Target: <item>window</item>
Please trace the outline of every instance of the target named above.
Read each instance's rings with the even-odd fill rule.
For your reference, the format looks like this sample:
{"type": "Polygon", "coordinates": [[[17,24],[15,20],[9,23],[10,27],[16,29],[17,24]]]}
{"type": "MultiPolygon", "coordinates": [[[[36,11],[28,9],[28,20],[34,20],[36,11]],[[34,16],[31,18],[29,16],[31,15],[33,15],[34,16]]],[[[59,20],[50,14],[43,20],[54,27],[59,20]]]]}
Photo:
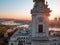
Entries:
{"type": "Polygon", "coordinates": [[[56,45],[56,43],[53,44],[56,45]]]}
{"type": "Polygon", "coordinates": [[[38,25],[38,32],[41,33],[43,32],[43,25],[41,24],[42,25],[38,25]]]}
{"type": "Polygon", "coordinates": [[[10,44],[13,45],[13,43],[10,44]]]}
{"type": "Polygon", "coordinates": [[[18,45],[23,45],[22,41],[19,41],[18,45]]]}

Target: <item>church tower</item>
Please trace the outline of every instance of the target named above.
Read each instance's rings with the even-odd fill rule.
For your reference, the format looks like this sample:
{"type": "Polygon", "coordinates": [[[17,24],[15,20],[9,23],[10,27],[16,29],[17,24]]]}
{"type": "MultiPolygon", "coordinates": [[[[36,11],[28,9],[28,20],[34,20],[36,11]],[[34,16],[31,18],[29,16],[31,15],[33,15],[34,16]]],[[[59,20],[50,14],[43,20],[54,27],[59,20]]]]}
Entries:
{"type": "Polygon", "coordinates": [[[34,4],[34,6],[32,10],[31,9],[32,19],[32,45],[49,45],[49,23],[48,25],[49,19],[47,18],[51,15],[49,13],[52,11],[48,8],[47,8],[48,6],[47,1],[45,5],[45,0],[33,0],[34,4]]]}

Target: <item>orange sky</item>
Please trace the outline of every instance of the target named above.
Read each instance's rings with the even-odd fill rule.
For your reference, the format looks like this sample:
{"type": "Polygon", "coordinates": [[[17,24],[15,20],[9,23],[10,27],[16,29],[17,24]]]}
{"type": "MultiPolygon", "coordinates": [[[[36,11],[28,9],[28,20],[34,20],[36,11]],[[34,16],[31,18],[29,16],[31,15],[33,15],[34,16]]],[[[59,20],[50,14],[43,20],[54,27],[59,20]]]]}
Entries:
{"type": "Polygon", "coordinates": [[[54,18],[60,18],[60,14],[56,14],[54,15],[50,15],[49,19],[52,20],[54,20],[54,18]]]}
{"type": "Polygon", "coordinates": [[[0,18],[7,18],[18,19],[29,20],[31,20],[31,14],[26,13],[22,12],[18,13],[0,13],[0,18]]]}

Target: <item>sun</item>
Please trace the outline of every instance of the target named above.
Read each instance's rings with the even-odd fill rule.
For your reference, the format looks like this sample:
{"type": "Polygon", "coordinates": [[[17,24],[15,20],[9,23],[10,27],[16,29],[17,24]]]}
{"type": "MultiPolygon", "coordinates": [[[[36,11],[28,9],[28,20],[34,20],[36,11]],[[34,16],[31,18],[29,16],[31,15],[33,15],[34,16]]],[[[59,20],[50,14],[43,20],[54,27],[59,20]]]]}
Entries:
{"type": "Polygon", "coordinates": [[[50,15],[49,20],[53,20],[54,18],[55,17],[51,16],[50,15]]]}

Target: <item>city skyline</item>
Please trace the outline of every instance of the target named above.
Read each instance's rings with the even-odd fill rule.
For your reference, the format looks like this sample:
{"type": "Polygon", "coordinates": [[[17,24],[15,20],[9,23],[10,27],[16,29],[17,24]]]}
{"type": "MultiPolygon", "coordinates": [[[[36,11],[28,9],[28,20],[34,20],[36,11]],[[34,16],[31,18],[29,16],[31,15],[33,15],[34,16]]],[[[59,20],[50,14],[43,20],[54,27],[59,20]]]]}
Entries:
{"type": "MultiPolygon", "coordinates": [[[[31,12],[30,14],[32,7],[33,9],[33,3],[34,5],[33,0],[0,0],[0,18],[9,18],[18,19],[31,20],[31,12]]],[[[59,4],[60,0],[46,0],[48,3],[48,7],[53,11],[49,14],[51,14],[50,19],[52,19],[56,17],[60,17],[60,11],[59,13],[60,9],[59,10],[60,6],[59,7],[60,2],[59,4]]]]}

